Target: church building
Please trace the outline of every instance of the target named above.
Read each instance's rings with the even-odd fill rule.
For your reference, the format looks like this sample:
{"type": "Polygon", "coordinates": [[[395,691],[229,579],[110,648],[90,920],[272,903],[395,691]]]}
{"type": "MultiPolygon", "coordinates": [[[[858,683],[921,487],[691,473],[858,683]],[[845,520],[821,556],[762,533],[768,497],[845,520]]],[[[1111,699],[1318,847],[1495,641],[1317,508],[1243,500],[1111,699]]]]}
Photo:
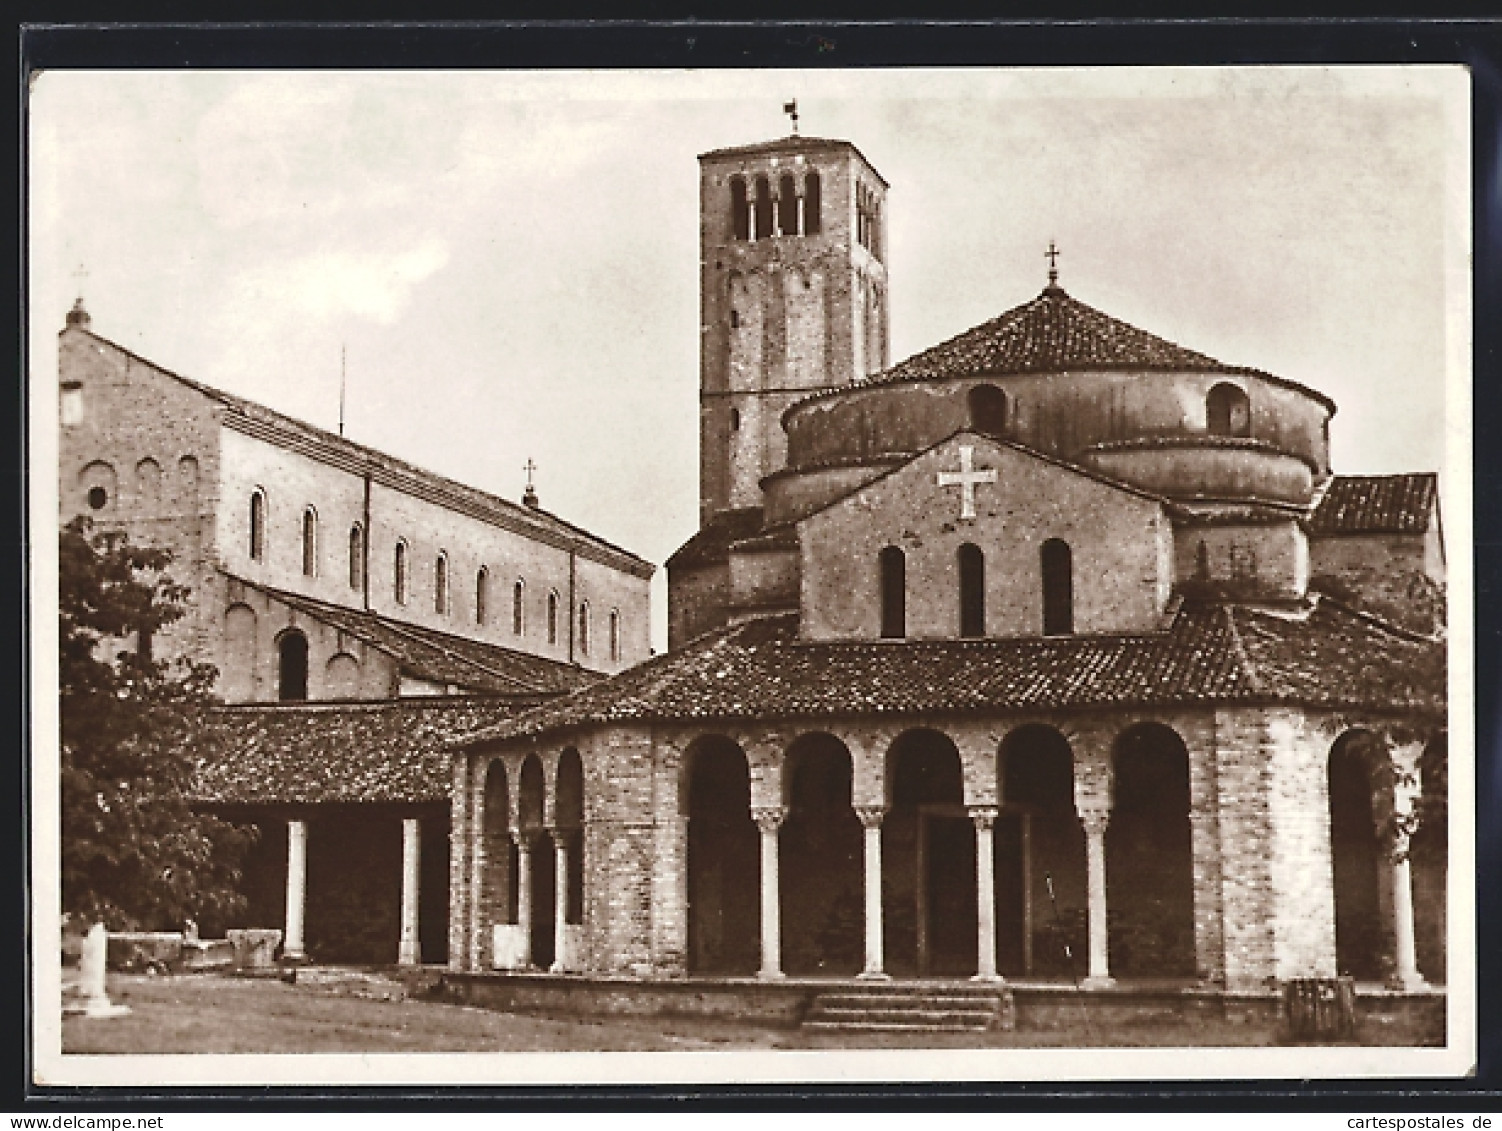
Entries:
{"type": "Polygon", "coordinates": [[[60,336],[60,520],[87,515],[96,530],[125,532],[133,542],[172,551],[171,575],[191,590],[186,616],[151,643],[158,659],[182,654],[217,666],[221,708],[197,744],[198,800],[263,830],[247,879],[245,926],[283,926],[288,955],[363,961],[443,961],[447,954],[448,739],[636,665],[650,654],[649,563],[543,510],[531,485],[518,505],[156,366],[96,333],[80,299],[60,336]]]}
{"type": "Polygon", "coordinates": [[[1286,978],[1336,974],[1413,991],[1444,982],[1446,665],[1443,555],[1436,474],[1340,477],[1329,465],[1330,398],[1294,379],[1214,359],[1117,320],[1066,292],[1052,261],[1042,290],[987,322],[894,365],[888,355],[887,183],[852,143],[798,136],[701,155],[701,528],[668,562],[670,651],[455,740],[451,762],[448,967],[473,976],[538,969],[642,980],[818,977],[1070,980],[1093,990],[1144,978],[1227,991],[1261,991],[1286,978]]]}

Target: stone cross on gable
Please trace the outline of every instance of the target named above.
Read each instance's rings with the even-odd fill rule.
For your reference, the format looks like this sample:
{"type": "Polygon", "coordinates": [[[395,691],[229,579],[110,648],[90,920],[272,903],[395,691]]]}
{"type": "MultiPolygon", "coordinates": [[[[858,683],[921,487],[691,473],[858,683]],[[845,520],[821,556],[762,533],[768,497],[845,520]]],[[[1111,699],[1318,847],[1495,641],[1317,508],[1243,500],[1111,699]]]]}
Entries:
{"type": "Polygon", "coordinates": [[[959,486],[961,490],[961,519],[972,519],[976,518],[975,501],[975,487],[981,484],[996,483],[998,472],[994,469],[978,469],[973,466],[974,448],[965,444],[959,447],[960,468],[958,472],[940,471],[937,475],[937,482],[940,487],[959,486]]]}

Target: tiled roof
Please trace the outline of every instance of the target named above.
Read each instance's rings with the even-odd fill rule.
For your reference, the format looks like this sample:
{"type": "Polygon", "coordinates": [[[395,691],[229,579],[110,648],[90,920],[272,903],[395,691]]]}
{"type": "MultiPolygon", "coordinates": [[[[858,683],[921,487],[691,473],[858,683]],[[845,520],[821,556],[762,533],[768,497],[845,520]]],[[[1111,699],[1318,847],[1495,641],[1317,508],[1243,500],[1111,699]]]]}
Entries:
{"type": "Polygon", "coordinates": [[[757,535],[762,530],[763,512],[760,507],[718,512],[697,532],[671,555],[667,563],[669,567],[688,568],[727,560],[729,547],[732,542],[757,535]]]}
{"type": "Polygon", "coordinates": [[[448,747],[454,739],[478,727],[490,726],[538,702],[537,698],[417,697],[368,703],[268,704],[214,709],[194,739],[196,774],[190,793],[198,801],[222,803],[306,803],[421,801],[447,799],[450,787],[448,747]]]}
{"type": "Polygon", "coordinates": [[[1338,476],[1332,479],[1309,519],[1311,532],[1317,534],[1391,533],[1422,533],[1428,530],[1437,497],[1437,476],[1434,472],[1378,476],[1338,476]]]}
{"type": "Polygon", "coordinates": [[[469,736],[467,742],[498,741],[595,723],[708,719],[756,719],[1244,702],[1280,699],[1309,704],[1436,712],[1444,710],[1445,647],[1326,601],[1295,616],[1224,605],[1183,606],[1165,632],[1123,636],[923,641],[799,642],[796,615],[768,617],[728,627],[599,684],[469,736]]]}
{"type": "Polygon", "coordinates": [[[1310,389],[1252,368],[1230,366],[1115,319],[1071,297],[1058,285],[1049,285],[1036,298],[879,373],[811,395],[807,400],[817,400],[849,389],[889,383],[954,379],[993,374],[1045,373],[1087,369],[1218,372],[1252,375],[1298,389],[1334,410],[1333,402],[1310,389]]]}
{"type": "Polygon", "coordinates": [[[408,675],[444,684],[453,684],[471,691],[517,694],[553,694],[573,690],[599,679],[599,675],[568,664],[394,620],[376,613],[339,606],[236,578],[241,583],[264,592],[310,617],[357,638],[393,657],[408,675]]]}

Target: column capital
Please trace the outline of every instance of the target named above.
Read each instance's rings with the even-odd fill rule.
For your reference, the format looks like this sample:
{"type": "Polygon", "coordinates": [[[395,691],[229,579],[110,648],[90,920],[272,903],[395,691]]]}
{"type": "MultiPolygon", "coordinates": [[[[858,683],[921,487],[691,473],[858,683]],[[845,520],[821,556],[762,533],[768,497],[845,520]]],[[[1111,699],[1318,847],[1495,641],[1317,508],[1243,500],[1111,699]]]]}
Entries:
{"type": "Polygon", "coordinates": [[[531,852],[538,830],[518,827],[512,827],[509,831],[511,839],[520,852],[531,852]]]}
{"type": "Polygon", "coordinates": [[[988,830],[992,828],[998,816],[998,807],[990,805],[971,805],[966,807],[969,817],[978,829],[988,830]]]}
{"type": "Polygon", "coordinates": [[[1090,835],[1102,835],[1106,831],[1110,818],[1110,809],[1108,805],[1100,804],[1081,804],[1077,801],[1076,808],[1078,816],[1086,833],[1090,835]]]}
{"type": "Polygon", "coordinates": [[[752,808],[752,818],[762,833],[775,833],[785,821],[788,815],[788,809],[784,806],[757,806],[752,808]]]}
{"type": "Polygon", "coordinates": [[[881,806],[855,806],[855,811],[864,829],[880,828],[886,809],[881,806]]]}

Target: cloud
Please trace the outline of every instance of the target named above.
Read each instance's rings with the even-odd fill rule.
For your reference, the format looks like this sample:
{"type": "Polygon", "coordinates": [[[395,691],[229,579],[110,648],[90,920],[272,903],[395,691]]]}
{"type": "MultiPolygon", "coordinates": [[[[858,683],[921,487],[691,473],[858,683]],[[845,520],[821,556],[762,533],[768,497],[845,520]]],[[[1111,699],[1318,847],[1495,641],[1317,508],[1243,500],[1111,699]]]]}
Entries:
{"type": "Polygon", "coordinates": [[[264,321],[268,308],[284,310],[293,317],[329,322],[353,315],[385,325],[393,324],[406,309],[416,288],[447,265],[450,255],[447,243],[435,237],[427,237],[404,249],[389,251],[326,250],[297,259],[259,265],[243,272],[230,284],[230,300],[238,308],[260,310],[264,321]]]}

